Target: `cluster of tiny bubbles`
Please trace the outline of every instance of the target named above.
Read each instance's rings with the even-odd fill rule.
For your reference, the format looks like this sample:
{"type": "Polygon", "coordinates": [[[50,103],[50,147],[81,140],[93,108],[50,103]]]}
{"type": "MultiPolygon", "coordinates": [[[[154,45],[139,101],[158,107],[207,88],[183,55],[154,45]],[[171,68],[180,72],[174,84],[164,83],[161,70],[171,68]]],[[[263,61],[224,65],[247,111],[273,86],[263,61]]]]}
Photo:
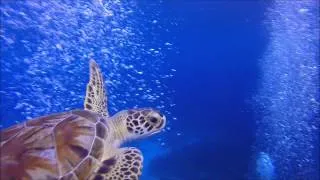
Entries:
{"type": "Polygon", "coordinates": [[[273,162],[273,167],[279,179],[319,179],[317,165],[319,162],[315,153],[317,147],[316,143],[318,140],[320,119],[319,118],[319,66],[318,62],[319,54],[319,26],[317,18],[319,14],[319,6],[315,5],[315,1],[296,1],[292,2],[288,1],[276,1],[268,12],[266,24],[269,28],[270,36],[270,41],[264,57],[260,63],[263,75],[261,79],[261,83],[260,91],[255,99],[256,103],[260,107],[258,111],[260,117],[257,123],[257,139],[256,146],[257,152],[267,152],[269,156],[273,158],[273,162]]]}
{"type": "Polygon", "coordinates": [[[270,180],[274,179],[275,175],[274,174],[274,168],[272,160],[268,154],[264,152],[260,152],[256,160],[256,167],[257,177],[262,180],[270,180]]]}
{"type": "MultiPolygon", "coordinates": [[[[174,91],[167,87],[164,82],[174,76],[174,72],[166,60],[166,52],[175,50],[174,45],[170,39],[149,39],[144,35],[151,30],[161,33],[169,33],[169,30],[157,25],[158,14],[156,8],[151,16],[138,9],[137,4],[132,1],[104,1],[100,0],[90,1],[79,0],[81,1],[49,0],[51,1],[23,1],[7,2],[0,4],[3,28],[1,30],[1,76],[1,97],[6,103],[9,108],[20,112],[25,120],[56,112],[60,112],[83,107],[86,85],[89,79],[88,59],[95,59],[102,69],[108,94],[109,111],[113,114],[124,109],[140,107],[153,107],[162,111],[169,119],[171,115],[171,110],[174,106],[171,98],[174,91]]],[[[6,118],[1,121],[9,121],[6,118]]]]}

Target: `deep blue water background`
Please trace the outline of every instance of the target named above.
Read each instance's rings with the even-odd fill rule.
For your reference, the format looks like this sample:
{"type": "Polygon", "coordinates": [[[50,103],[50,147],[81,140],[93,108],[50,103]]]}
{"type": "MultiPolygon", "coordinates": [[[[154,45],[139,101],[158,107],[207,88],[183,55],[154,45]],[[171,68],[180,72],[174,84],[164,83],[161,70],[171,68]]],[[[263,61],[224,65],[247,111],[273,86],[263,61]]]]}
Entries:
{"type": "Polygon", "coordinates": [[[268,40],[266,32],[262,25],[266,4],[261,2],[207,2],[190,1],[184,2],[167,3],[164,9],[164,15],[170,17],[183,17],[183,21],[173,35],[177,37],[175,43],[181,50],[181,54],[172,54],[168,55],[168,61],[172,62],[177,71],[176,75],[168,82],[169,86],[176,90],[174,101],[177,105],[174,111],[179,120],[172,125],[184,132],[183,138],[174,135],[168,139],[173,151],[171,155],[161,158],[154,162],[154,171],[156,175],[163,178],[173,176],[183,179],[221,179],[246,179],[252,151],[250,147],[253,145],[255,133],[255,125],[252,107],[248,102],[250,98],[256,91],[259,75],[258,60],[262,55],[268,40]],[[196,143],[188,144],[196,139],[196,143]]]}
{"type": "MultiPolygon", "coordinates": [[[[133,142],[133,145],[140,147],[146,155],[147,166],[143,178],[147,180],[151,178],[163,180],[211,180],[215,179],[230,180],[249,179],[254,170],[253,163],[256,151],[252,148],[256,142],[256,122],[260,115],[252,104],[252,97],[256,95],[260,86],[262,75],[262,70],[259,62],[263,57],[270,39],[270,33],[266,28],[265,21],[267,8],[271,7],[268,2],[258,1],[198,1],[194,0],[182,1],[177,0],[160,2],[139,1],[136,7],[144,14],[136,18],[137,26],[143,33],[143,41],[146,47],[159,46],[165,42],[173,43],[173,50],[162,49],[163,62],[157,70],[147,66],[141,66],[132,59],[132,64],[144,69],[143,77],[148,87],[157,89],[156,84],[151,83],[154,79],[154,74],[167,74],[170,69],[174,69],[174,77],[161,80],[161,84],[174,91],[166,96],[174,106],[165,106],[159,109],[164,112],[171,112],[167,115],[170,129],[163,133],[138,142],[133,142]],[[149,25],[157,16],[157,28],[149,25]],[[161,148],[152,146],[160,139],[162,143],[161,148]]],[[[8,49],[5,42],[1,52],[1,61],[10,59],[12,73],[1,72],[1,87],[2,91],[18,90],[23,94],[27,94],[22,84],[23,78],[15,78],[16,74],[24,75],[29,64],[16,59],[31,58],[30,51],[26,51],[19,43],[11,45],[8,49]],[[11,89],[6,87],[18,87],[11,89]]],[[[15,108],[20,96],[1,96],[1,118],[3,127],[7,127],[17,121],[25,120],[26,116],[20,109],[15,108]]],[[[33,28],[18,30],[7,26],[5,31],[15,34],[15,40],[27,39],[30,43],[31,52],[36,52],[40,41],[44,38],[33,28]]],[[[76,80],[82,83],[88,82],[88,68],[86,63],[82,62],[78,64],[68,64],[71,70],[81,64],[78,72],[66,73],[58,66],[50,72],[48,76],[59,74],[63,76],[77,76],[76,80]]],[[[73,83],[66,80],[65,91],[52,94],[50,85],[43,84],[41,87],[54,99],[64,94],[65,100],[69,98],[66,92],[72,88],[79,96],[84,94],[85,88],[74,87],[73,83]]],[[[119,94],[123,94],[129,90],[128,84],[135,82],[126,76],[127,70],[119,70],[119,74],[124,75],[121,82],[128,81],[109,91],[119,94]]],[[[111,112],[115,113],[118,109],[132,108],[137,104],[130,100],[123,104],[111,104],[111,112]]],[[[81,98],[73,104],[60,104],[54,111],[59,112],[67,108],[82,108],[81,98]]],[[[86,48],[99,52],[100,39],[92,39],[86,48]],[[97,46],[91,47],[96,42],[97,46]]],[[[147,53],[139,58],[151,64],[155,57],[147,53]]],[[[155,106],[161,99],[151,102],[139,102],[138,106],[155,106]]],[[[106,60],[98,52],[94,57],[100,65],[106,60]]],[[[83,55],[76,50],[70,54],[76,59],[81,59],[83,55]]],[[[47,56],[53,56],[57,59],[64,57],[58,51],[47,56]]],[[[130,54],[124,46],[121,55],[130,58],[130,54]]],[[[111,66],[103,66],[102,69],[109,78],[108,70],[111,66]]],[[[78,27],[86,26],[80,21],[78,27]]],[[[43,110],[41,115],[48,113],[43,110]]],[[[56,37],[51,36],[53,42],[56,37]]],[[[38,104],[36,98],[33,103],[38,104]]]]}

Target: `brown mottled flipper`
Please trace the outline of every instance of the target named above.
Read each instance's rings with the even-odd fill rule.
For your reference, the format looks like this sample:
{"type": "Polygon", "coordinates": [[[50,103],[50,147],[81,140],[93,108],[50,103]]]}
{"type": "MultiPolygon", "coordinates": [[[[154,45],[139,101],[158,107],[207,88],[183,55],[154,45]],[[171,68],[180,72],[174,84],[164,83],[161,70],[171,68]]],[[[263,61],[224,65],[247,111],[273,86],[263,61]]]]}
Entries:
{"type": "Polygon", "coordinates": [[[133,148],[121,148],[116,156],[112,158],[102,161],[101,165],[97,169],[90,177],[90,180],[112,180],[116,179],[127,180],[138,180],[141,175],[142,171],[142,165],[143,157],[139,149],[133,148]]]}
{"type": "Polygon", "coordinates": [[[110,116],[109,115],[107,108],[107,99],[105,90],[103,77],[102,75],[99,67],[94,60],[90,60],[90,79],[88,84],[87,85],[85,102],[84,103],[84,108],[85,110],[89,110],[100,114],[106,117],[110,116]]]}

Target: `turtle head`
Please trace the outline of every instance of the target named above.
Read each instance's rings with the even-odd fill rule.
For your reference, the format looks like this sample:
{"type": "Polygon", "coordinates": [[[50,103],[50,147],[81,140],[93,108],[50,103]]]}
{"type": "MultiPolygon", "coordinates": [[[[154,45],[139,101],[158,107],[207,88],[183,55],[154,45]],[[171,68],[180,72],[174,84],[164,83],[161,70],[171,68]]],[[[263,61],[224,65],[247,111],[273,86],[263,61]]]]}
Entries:
{"type": "Polygon", "coordinates": [[[125,131],[125,133],[128,139],[134,139],[151,135],[161,131],[165,126],[166,122],[166,119],[164,115],[163,115],[158,111],[153,109],[147,108],[142,108],[140,109],[133,109],[121,112],[122,116],[121,120],[122,122],[123,128],[124,127],[122,132],[125,131]]]}

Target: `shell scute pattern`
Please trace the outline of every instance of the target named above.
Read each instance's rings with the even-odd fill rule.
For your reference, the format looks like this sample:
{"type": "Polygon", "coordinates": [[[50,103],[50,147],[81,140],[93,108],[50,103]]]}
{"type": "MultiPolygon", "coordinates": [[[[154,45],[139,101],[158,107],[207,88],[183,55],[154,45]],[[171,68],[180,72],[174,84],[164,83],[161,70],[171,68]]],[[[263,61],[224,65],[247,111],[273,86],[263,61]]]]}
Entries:
{"type": "Polygon", "coordinates": [[[26,126],[42,126],[46,125],[49,126],[53,126],[57,124],[59,122],[69,117],[70,115],[69,111],[64,113],[61,113],[53,114],[46,116],[39,117],[32,120],[30,120],[26,122],[26,126]]]}
{"type": "Polygon", "coordinates": [[[105,125],[104,125],[100,122],[96,124],[96,136],[100,138],[105,139],[107,135],[107,131],[105,127],[105,125]]]}
{"type": "Polygon", "coordinates": [[[72,113],[80,116],[94,123],[96,123],[99,118],[99,115],[95,113],[87,113],[90,111],[80,110],[73,110],[72,113]]]}
{"type": "Polygon", "coordinates": [[[98,166],[98,164],[93,158],[89,157],[88,157],[78,166],[80,167],[76,168],[74,172],[79,179],[87,179],[93,170],[94,168],[98,166]]]}
{"type": "Polygon", "coordinates": [[[57,167],[55,145],[52,134],[54,128],[53,123],[57,124],[64,119],[65,114],[57,114],[50,116],[46,116],[34,119],[20,125],[15,126],[12,128],[2,131],[3,134],[7,134],[11,138],[7,138],[7,140],[1,143],[1,163],[1,172],[6,172],[6,177],[1,177],[1,179],[25,179],[23,178],[31,179],[33,178],[32,174],[36,169],[40,171],[39,172],[36,178],[41,179],[51,179],[57,177],[59,173],[57,167]]]}
{"type": "Polygon", "coordinates": [[[73,172],[71,173],[70,173],[66,175],[59,179],[60,180],[73,180],[77,179],[77,177],[73,172]]]}
{"type": "Polygon", "coordinates": [[[63,121],[57,125],[54,131],[54,135],[56,143],[57,158],[59,162],[59,169],[61,174],[63,175],[69,172],[75,168],[80,162],[83,159],[88,155],[95,134],[94,129],[94,124],[93,124],[82,117],[74,115],[73,116],[63,121]]]}
{"type": "Polygon", "coordinates": [[[72,127],[65,126],[66,129],[58,128],[64,133],[62,137],[64,142],[64,148],[57,148],[64,150],[59,154],[65,153],[65,155],[60,159],[65,161],[64,164],[70,167],[65,167],[62,174],[67,172],[74,171],[77,177],[83,178],[85,174],[80,173],[80,172],[92,170],[97,166],[99,161],[102,159],[104,147],[104,142],[102,137],[106,137],[107,133],[106,126],[99,121],[100,117],[95,113],[88,111],[82,110],[84,111],[76,111],[75,114],[73,110],[73,114],[81,115],[83,119],[79,119],[67,124],[72,127]],[[66,145],[68,145],[70,150],[67,150],[66,145]],[[82,168],[83,170],[78,171],[82,168]],[[95,119],[94,121],[91,119],[95,119]]]}
{"type": "Polygon", "coordinates": [[[4,131],[1,131],[0,135],[1,145],[5,143],[5,142],[11,138],[12,138],[24,128],[25,124],[26,123],[21,123],[23,124],[20,124],[13,126],[9,128],[4,131]]]}
{"type": "Polygon", "coordinates": [[[98,160],[101,160],[103,155],[104,144],[102,140],[98,138],[95,138],[94,143],[92,147],[92,149],[90,155],[91,156],[98,160]]]}
{"type": "Polygon", "coordinates": [[[83,177],[83,172],[87,172],[97,166],[102,157],[104,143],[102,139],[96,136],[96,132],[99,132],[99,136],[107,136],[106,126],[99,121],[100,116],[93,112],[82,110],[77,110],[70,112],[50,115],[37,118],[10,128],[1,132],[1,145],[3,153],[1,153],[1,162],[13,162],[11,163],[1,163],[1,172],[5,172],[10,177],[1,177],[1,179],[11,179],[9,178],[21,179],[25,178],[30,179],[56,179],[60,177],[63,179],[74,179],[74,177],[83,177]],[[36,170],[38,173],[31,173],[36,170]],[[98,131],[95,130],[99,127],[98,131]]]}

